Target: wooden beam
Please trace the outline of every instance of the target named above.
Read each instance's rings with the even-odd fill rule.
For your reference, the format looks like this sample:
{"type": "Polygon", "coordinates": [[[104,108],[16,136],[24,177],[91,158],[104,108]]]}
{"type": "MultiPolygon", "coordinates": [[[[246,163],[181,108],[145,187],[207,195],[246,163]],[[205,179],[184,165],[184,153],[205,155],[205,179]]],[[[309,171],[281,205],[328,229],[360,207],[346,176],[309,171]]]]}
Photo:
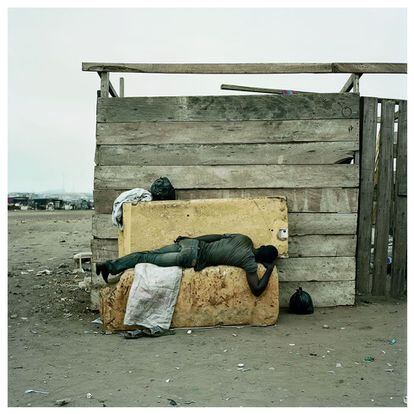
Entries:
{"type": "Polygon", "coordinates": [[[108,90],[108,93],[105,96],[102,95],[102,92],[100,97],[108,97],[108,94],[109,93],[112,97],[118,97],[118,95],[114,87],[110,81],[109,78],[109,72],[98,72],[99,75],[101,79],[101,89],[103,87],[108,90]],[[107,76],[107,80],[106,78],[107,76]]]}
{"type": "Polygon", "coordinates": [[[103,98],[108,98],[109,94],[109,73],[107,72],[99,72],[100,80],[101,80],[100,93],[100,97],[103,98]]]}
{"type": "Polygon", "coordinates": [[[359,94],[359,80],[362,75],[363,74],[354,74],[352,75],[353,79],[353,92],[359,94]]]}
{"type": "Polygon", "coordinates": [[[395,101],[383,101],[381,111],[380,147],[378,169],[379,173],[377,189],[377,205],[375,235],[374,250],[375,254],[374,261],[374,269],[372,291],[372,295],[386,295],[386,289],[387,261],[392,197],[393,163],[393,155],[394,121],[395,101]]]}
{"type": "Polygon", "coordinates": [[[294,90],[276,89],[265,88],[255,87],[244,86],[238,85],[222,84],[221,87],[222,90],[231,90],[240,91],[253,92],[266,93],[283,95],[287,95],[287,96],[300,93],[302,94],[305,93],[313,93],[311,92],[307,92],[294,90]]]}
{"type": "Polygon", "coordinates": [[[187,63],[164,64],[162,63],[116,63],[82,62],[82,71],[110,72],[151,73],[201,74],[273,74],[296,73],[400,73],[407,73],[407,64],[403,63],[187,63]]]}
{"type": "Polygon", "coordinates": [[[374,174],[376,147],[376,135],[377,101],[375,98],[363,98],[363,114],[362,125],[361,148],[360,177],[360,190],[358,224],[357,272],[357,290],[359,293],[366,294],[370,293],[370,263],[371,247],[372,225],[372,212],[374,192],[374,174]]]}
{"type": "Polygon", "coordinates": [[[352,89],[354,93],[359,93],[359,78],[363,75],[361,74],[351,74],[351,75],[346,82],[340,91],[340,93],[346,93],[351,91],[352,89]],[[357,88],[356,86],[357,84],[357,88]]]}
{"type": "Polygon", "coordinates": [[[119,80],[119,87],[120,93],[120,97],[124,97],[124,79],[122,76],[119,80]]]}
{"type": "Polygon", "coordinates": [[[360,73],[358,74],[366,73],[401,74],[407,74],[407,63],[332,63],[332,72],[335,73],[360,73]]]}
{"type": "Polygon", "coordinates": [[[112,83],[109,80],[109,92],[112,97],[118,97],[118,95],[112,83]]]}

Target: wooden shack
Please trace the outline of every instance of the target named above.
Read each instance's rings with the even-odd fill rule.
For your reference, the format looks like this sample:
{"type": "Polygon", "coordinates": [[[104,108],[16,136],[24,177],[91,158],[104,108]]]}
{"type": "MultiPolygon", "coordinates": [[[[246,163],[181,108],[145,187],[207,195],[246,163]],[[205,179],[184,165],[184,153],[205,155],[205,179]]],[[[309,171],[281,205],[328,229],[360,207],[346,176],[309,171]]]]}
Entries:
{"type": "MultiPolygon", "coordinates": [[[[358,91],[358,81],[361,73],[401,73],[407,69],[397,64],[306,64],[160,65],[83,63],[83,70],[98,72],[101,78],[101,90],[97,97],[94,205],[92,252],[94,262],[116,258],[118,254],[118,229],[111,224],[112,203],[121,192],[135,187],[148,188],[157,177],[168,176],[177,190],[177,199],[286,196],[289,213],[289,258],[278,261],[281,306],[286,306],[288,298],[299,285],[311,294],[317,306],[352,305],[355,299],[356,255],[359,185],[359,159],[361,124],[360,97],[358,91]],[[118,96],[109,79],[109,72],[199,73],[354,73],[340,93],[251,94],[247,95],[131,97],[118,96]]],[[[96,286],[101,283],[95,278],[96,286]]]]}

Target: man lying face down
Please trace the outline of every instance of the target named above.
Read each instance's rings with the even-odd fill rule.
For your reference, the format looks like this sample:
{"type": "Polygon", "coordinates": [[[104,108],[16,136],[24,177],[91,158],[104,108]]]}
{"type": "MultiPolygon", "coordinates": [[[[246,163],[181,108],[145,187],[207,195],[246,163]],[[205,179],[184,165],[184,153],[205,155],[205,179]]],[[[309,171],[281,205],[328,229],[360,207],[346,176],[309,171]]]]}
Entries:
{"type": "Polygon", "coordinates": [[[101,275],[107,284],[109,274],[115,275],[140,263],[151,263],[161,267],[179,266],[185,268],[193,268],[198,271],[210,266],[225,265],[239,267],[245,270],[249,286],[254,296],[260,296],[267,287],[278,253],[277,249],[272,245],[267,245],[254,248],[252,240],[247,236],[240,234],[213,234],[193,238],[180,236],[175,240],[174,244],[158,249],[149,251],[135,252],[115,260],[110,260],[96,265],[96,274],[101,275]],[[257,272],[258,263],[264,264],[266,271],[263,277],[259,280],[257,272]]]}

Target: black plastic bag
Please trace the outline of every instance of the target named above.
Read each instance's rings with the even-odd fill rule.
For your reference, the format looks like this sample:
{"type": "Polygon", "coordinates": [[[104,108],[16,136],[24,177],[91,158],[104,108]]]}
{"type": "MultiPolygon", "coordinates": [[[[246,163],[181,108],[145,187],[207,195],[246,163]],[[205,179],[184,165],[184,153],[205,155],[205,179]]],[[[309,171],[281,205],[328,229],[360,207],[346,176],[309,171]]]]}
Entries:
{"type": "Polygon", "coordinates": [[[289,312],[297,314],[313,314],[314,310],[312,299],[310,295],[306,292],[304,292],[300,286],[296,291],[291,297],[289,303],[289,312]]]}
{"type": "Polygon", "coordinates": [[[175,189],[167,177],[161,177],[155,180],[151,186],[150,191],[154,200],[175,200],[176,196],[175,193],[175,189]]]}

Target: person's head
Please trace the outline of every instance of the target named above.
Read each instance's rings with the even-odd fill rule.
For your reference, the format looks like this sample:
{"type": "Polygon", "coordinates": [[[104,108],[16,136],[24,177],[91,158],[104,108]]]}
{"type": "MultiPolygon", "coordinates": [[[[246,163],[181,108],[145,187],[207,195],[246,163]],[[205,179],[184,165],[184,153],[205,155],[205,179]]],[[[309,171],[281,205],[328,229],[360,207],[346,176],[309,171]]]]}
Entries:
{"type": "Polygon", "coordinates": [[[261,246],[255,250],[255,258],[257,262],[269,264],[274,262],[278,256],[278,251],[276,247],[272,245],[264,245],[262,246],[261,246]]]}

